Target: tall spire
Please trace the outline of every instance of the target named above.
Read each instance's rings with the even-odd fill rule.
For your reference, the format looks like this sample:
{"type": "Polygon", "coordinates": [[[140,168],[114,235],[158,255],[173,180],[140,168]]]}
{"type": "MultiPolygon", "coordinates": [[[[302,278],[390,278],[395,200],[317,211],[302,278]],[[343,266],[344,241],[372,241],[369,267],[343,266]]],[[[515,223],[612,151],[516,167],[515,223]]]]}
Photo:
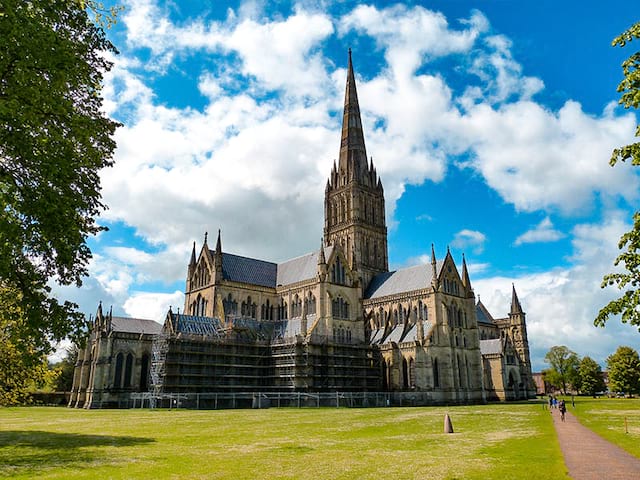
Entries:
{"type": "Polygon", "coordinates": [[[350,178],[360,179],[366,171],[368,165],[362,126],[351,54],[351,49],[349,49],[348,72],[345,93],[344,107],[339,164],[340,173],[350,178]]]}
{"type": "Polygon", "coordinates": [[[512,295],[511,308],[510,313],[513,315],[522,314],[523,312],[522,308],[517,295],[514,284],[512,284],[512,295]]]}

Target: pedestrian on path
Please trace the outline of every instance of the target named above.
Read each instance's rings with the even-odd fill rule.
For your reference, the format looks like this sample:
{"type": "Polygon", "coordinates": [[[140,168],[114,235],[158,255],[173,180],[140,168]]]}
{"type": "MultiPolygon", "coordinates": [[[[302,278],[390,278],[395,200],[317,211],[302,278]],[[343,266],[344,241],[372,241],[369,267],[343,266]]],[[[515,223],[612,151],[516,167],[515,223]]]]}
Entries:
{"type": "Polygon", "coordinates": [[[560,400],[559,404],[559,408],[561,415],[561,421],[564,422],[565,420],[566,407],[565,402],[564,400],[560,400]]]}

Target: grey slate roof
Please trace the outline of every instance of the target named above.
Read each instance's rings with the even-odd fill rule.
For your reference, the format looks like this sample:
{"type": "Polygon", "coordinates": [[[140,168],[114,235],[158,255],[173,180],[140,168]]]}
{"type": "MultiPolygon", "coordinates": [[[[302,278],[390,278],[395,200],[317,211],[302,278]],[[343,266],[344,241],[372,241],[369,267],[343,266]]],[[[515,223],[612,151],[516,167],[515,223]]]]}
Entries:
{"type": "Polygon", "coordinates": [[[162,325],[152,320],[132,318],[120,317],[113,316],[111,320],[111,329],[116,332],[146,334],[159,334],[162,329],[162,325]]]}
{"type": "Polygon", "coordinates": [[[277,264],[270,262],[244,257],[223,252],[222,255],[223,277],[224,279],[237,282],[269,287],[275,287],[276,283],[277,264]]]}
{"type": "MultiPolygon", "coordinates": [[[[314,278],[316,274],[319,250],[284,262],[280,264],[222,252],[223,279],[231,281],[273,288],[279,285],[287,285],[314,278]]],[[[324,248],[325,258],[329,258],[333,250],[333,246],[324,248]]],[[[215,251],[211,250],[211,255],[215,255],[215,251]]]]}
{"type": "MultiPolygon", "coordinates": [[[[368,299],[382,297],[395,294],[423,289],[428,287],[431,283],[432,279],[432,266],[424,264],[397,270],[393,272],[387,272],[376,275],[371,281],[365,293],[364,298],[368,299]]],[[[443,265],[443,261],[438,261],[436,265],[438,276],[440,273],[443,265]]]]}
{"type": "Polygon", "coordinates": [[[214,318],[179,314],[174,316],[176,320],[174,327],[177,333],[184,333],[206,335],[217,335],[223,328],[223,326],[219,320],[214,318]]]}
{"type": "Polygon", "coordinates": [[[501,339],[491,339],[487,340],[480,340],[480,351],[482,355],[497,354],[502,354],[503,350],[502,347],[502,343],[501,339]]]}
{"type": "MultiPolygon", "coordinates": [[[[318,262],[319,250],[313,252],[297,258],[289,260],[277,265],[277,285],[288,285],[314,278],[317,272],[317,266],[318,262]]],[[[325,259],[329,258],[333,250],[333,246],[324,248],[325,259]]]]}
{"type": "Polygon", "coordinates": [[[476,305],[476,314],[478,323],[481,323],[495,325],[493,319],[493,318],[484,305],[479,301],[476,305]]]}

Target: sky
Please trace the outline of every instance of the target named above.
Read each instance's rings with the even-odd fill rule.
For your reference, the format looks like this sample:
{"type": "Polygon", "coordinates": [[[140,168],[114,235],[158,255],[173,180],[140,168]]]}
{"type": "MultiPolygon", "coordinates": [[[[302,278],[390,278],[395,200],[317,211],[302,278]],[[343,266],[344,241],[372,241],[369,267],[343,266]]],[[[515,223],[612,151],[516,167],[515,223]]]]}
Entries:
{"type": "Polygon", "coordinates": [[[77,302],[84,313],[93,314],[100,300],[116,314],[163,321],[169,306],[183,308],[186,272],[193,241],[200,250],[206,232],[213,236],[221,229],[223,251],[278,262],[316,250],[322,237],[324,187],[334,159],[338,156],[348,48],[352,49],[366,145],[385,187],[390,266],[392,270],[428,261],[432,242],[440,259],[449,248],[459,266],[465,253],[475,293],[495,317],[507,316],[513,283],[526,313],[533,371],[545,369],[544,355],[553,345],[566,345],[580,356],[590,356],[602,365],[620,344],[640,349],[640,332],[612,318],[605,329],[592,326],[598,310],[619,292],[600,288],[602,276],[613,270],[619,237],[631,227],[631,215],[638,205],[640,177],[629,165],[608,166],[612,148],[632,142],[638,117],[618,106],[616,87],[623,75],[619,64],[634,50],[610,47],[612,39],[640,18],[629,2],[592,0],[572,1],[446,0],[425,2],[285,1],[121,0],[124,9],[108,35],[120,52],[104,82],[105,113],[123,124],[116,132],[115,166],[101,172],[103,198],[108,207],[99,220],[109,230],[88,241],[94,256],[82,288],[55,287],[57,296],[77,302]]]}

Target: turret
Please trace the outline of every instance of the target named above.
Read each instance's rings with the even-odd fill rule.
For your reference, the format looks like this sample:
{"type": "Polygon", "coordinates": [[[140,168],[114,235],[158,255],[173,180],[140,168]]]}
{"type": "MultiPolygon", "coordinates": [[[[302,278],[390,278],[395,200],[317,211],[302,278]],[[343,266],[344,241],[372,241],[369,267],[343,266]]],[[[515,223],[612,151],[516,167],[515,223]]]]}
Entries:
{"type": "Polygon", "coordinates": [[[432,286],[435,292],[436,291],[437,291],[439,287],[439,282],[437,272],[437,264],[434,247],[434,245],[432,242],[431,249],[431,255],[432,277],[432,286]]]}
{"type": "Polygon", "coordinates": [[[223,277],[223,259],[221,241],[221,230],[219,229],[216,243],[216,247],[214,255],[214,283],[217,285],[222,281],[223,277]]]}
{"type": "Polygon", "coordinates": [[[325,282],[327,278],[328,271],[328,267],[326,261],[324,250],[323,242],[321,240],[321,245],[318,257],[317,267],[318,277],[320,282],[325,282]]]}
{"type": "Polygon", "coordinates": [[[465,256],[463,253],[462,268],[462,284],[466,291],[467,297],[473,297],[473,290],[471,286],[471,282],[469,277],[468,270],[466,262],[465,256]]]}
{"type": "Polygon", "coordinates": [[[524,313],[523,311],[519,300],[515,289],[515,287],[512,283],[512,298],[511,303],[510,316],[517,315],[523,315],[524,313]]]}

